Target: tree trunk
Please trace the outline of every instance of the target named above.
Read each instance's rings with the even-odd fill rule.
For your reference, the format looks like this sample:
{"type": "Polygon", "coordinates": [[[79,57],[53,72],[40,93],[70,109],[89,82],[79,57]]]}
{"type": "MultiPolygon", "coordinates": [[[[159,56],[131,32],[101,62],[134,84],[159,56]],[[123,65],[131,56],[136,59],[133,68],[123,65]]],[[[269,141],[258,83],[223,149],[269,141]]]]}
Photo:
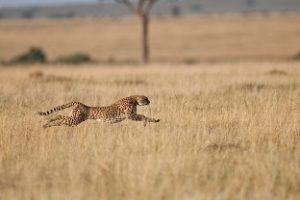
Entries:
{"type": "Polygon", "coordinates": [[[147,64],[149,61],[149,53],[150,55],[149,48],[149,19],[147,15],[146,14],[142,14],[141,16],[142,24],[142,46],[143,52],[142,59],[144,64],[147,64]]]}

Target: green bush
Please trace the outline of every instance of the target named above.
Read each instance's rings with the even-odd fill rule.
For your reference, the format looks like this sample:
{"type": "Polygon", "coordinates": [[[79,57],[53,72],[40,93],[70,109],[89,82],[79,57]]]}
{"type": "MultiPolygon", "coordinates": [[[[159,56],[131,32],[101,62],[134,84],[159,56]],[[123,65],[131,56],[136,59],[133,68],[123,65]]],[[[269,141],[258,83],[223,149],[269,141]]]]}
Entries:
{"type": "Polygon", "coordinates": [[[32,47],[27,51],[29,52],[26,52],[13,58],[9,63],[14,64],[24,64],[41,63],[46,63],[47,59],[45,54],[42,49],[36,47],[32,47]]]}
{"type": "Polygon", "coordinates": [[[76,54],[68,55],[70,56],[61,57],[56,60],[57,63],[69,64],[73,64],[74,65],[88,63],[92,62],[92,60],[90,56],[86,54],[80,53],[74,53],[76,54]]]}
{"type": "Polygon", "coordinates": [[[300,61],[300,52],[297,53],[297,54],[293,56],[293,60],[295,60],[300,61]]]}

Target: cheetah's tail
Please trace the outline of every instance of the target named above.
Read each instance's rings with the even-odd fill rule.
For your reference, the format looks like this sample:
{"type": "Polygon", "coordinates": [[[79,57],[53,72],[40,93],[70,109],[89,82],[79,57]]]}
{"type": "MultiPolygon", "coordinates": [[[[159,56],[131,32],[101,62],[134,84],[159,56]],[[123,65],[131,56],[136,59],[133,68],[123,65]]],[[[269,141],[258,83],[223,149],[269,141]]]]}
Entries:
{"type": "Polygon", "coordinates": [[[52,114],[54,112],[55,112],[71,107],[82,103],[79,102],[72,102],[59,106],[55,107],[46,111],[47,112],[38,112],[39,115],[46,116],[52,114]]]}

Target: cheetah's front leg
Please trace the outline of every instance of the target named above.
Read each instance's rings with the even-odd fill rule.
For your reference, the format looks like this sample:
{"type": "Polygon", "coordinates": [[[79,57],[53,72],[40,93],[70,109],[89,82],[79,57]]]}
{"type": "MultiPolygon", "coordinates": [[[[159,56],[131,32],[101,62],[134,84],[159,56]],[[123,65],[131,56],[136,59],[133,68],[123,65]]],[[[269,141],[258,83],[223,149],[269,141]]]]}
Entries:
{"type": "Polygon", "coordinates": [[[135,115],[131,115],[130,114],[129,119],[136,121],[144,121],[144,126],[148,125],[147,124],[147,122],[152,122],[156,123],[160,121],[159,119],[149,118],[143,115],[137,114],[133,114],[135,115]]]}

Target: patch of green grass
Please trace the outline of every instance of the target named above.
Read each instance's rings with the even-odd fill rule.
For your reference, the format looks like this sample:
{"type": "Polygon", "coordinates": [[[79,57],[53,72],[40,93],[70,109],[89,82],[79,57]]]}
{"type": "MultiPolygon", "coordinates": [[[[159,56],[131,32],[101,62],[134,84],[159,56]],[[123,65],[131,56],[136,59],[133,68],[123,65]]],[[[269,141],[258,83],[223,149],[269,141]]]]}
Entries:
{"type": "Polygon", "coordinates": [[[28,51],[19,55],[15,57],[7,63],[12,64],[26,64],[41,63],[45,63],[47,62],[47,58],[46,55],[42,49],[37,47],[31,47],[28,51]]]}
{"type": "Polygon", "coordinates": [[[89,63],[93,62],[92,58],[88,55],[83,53],[76,53],[74,54],[73,54],[66,56],[58,58],[55,62],[58,63],[68,64],[73,65],[77,65],[82,64],[89,63]]]}

